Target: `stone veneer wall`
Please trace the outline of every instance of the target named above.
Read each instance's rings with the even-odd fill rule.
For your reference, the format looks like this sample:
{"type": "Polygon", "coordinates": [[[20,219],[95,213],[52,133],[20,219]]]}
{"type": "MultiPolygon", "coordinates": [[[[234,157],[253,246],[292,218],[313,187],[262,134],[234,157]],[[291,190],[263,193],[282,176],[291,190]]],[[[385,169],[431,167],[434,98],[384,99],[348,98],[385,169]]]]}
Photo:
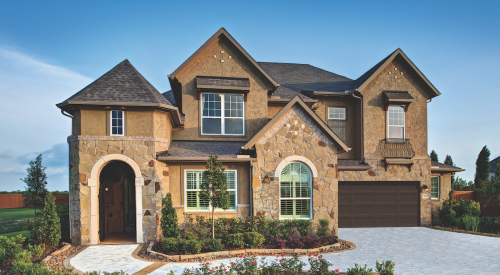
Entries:
{"type": "Polygon", "coordinates": [[[140,168],[144,183],[142,190],[143,225],[144,241],[155,240],[159,228],[159,217],[161,210],[161,201],[168,191],[169,187],[169,168],[167,164],[156,161],[156,152],[165,151],[168,146],[168,140],[154,137],[121,137],[99,136],[71,136],[67,138],[69,143],[70,193],[70,227],[72,244],[90,245],[90,189],[88,185],[91,170],[96,162],[104,156],[111,154],[122,154],[133,160],[140,168]]]}
{"type": "Polygon", "coordinates": [[[279,177],[275,177],[276,166],[284,159],[290,156],[303,156],[314,164],[319,176],[313,178],[312,189],[312,213],[316,231],[320,219],[329,219],[333,235],[337,236],[338,220],[338,184],[336,168],[337,158],[337,148],[332,139],[324,135],[318,125],[297,105],[292,108],[265,133],[256,143],[257,165],[253,167],[253,178],[252,182],[253,192],[253,215],[265,215],[274,219],[279,219],[280,203],[279,177]]]}
{"type": "Polygon", "coordinates": [[[431,163],[430,159],[415,159],[410,172],[407,165],[389,165],[387,171],[385,171],[385,162],[381,159],[366,159],[365,162],[372,167],[372,170],[364,171],[340,171],[339,181],[420,181],[420,185],[427,185],[428,189],[425,193],[421,193],[421,204],[420,206],[421,224],[430,224],[432,220],[431,213],[431,201],[430,197],[431,175],[431,163]],[[424,195],[429,197],[425,199],[424,195]]]}

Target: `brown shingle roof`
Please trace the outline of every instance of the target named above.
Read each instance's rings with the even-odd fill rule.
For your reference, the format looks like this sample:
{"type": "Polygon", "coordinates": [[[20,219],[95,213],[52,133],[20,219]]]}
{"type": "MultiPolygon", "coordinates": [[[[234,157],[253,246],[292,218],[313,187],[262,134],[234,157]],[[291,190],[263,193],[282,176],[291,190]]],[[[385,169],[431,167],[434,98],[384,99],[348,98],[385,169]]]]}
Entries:
{"type": "Polygon", "coordinates": [[[454,172],[465,171],[465,169],[464,169],[450,165],[441,163],[435,161],[431,161],[431,170],[437,171],[441,170],[442,171],[454,172]]]}
{"type": "Polygon", "coordinates": [[[157,156],[162,157],[192,157],[201,157],[199,158],[207,157],[211,154],[218,154],[220,158],[236,158],[239,153],[239,149],[244,146],[246,142],[239,142],[217,141],[172,141],[168,150],[166,153],[160,154],[157,156]]]}

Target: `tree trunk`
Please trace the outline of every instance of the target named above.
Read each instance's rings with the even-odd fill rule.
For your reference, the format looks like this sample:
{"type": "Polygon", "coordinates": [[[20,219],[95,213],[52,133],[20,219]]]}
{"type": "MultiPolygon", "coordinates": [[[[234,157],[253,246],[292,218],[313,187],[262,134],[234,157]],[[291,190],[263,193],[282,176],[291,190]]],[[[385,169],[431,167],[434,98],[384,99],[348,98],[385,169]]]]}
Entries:
{"type": "Polygon", "coordinates": [[[214,207],[212,207],[212,239],[214,239],[214,207]]]}
{"type": "Polygon", "coordinates": [[[34,235],[35,240],[37,240],[37,236],[36,225],[36,202],[34,205],[34,211],[35,209],[34,214],[34,230],[35,228],[34,232],[35,236],[34,235]]]}

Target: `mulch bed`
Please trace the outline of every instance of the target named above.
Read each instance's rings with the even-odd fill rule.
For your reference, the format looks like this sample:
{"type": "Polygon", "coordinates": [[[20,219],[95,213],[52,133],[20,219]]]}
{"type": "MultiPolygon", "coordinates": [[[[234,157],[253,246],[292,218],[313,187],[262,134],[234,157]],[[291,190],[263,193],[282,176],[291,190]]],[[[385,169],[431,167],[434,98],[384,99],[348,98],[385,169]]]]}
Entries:
{"type": "Polygon", "coordinates": [[[49,260],[47,262],[48,266],[49,264],[50,269],[56,270],[61,270],[65,269],[63,264],[65,259],[72,255],[81,249],[85,247],[83,246],[71,246],[71,247],[59,254],[53,257],[49,260]]]}
{"type": "Polygon", "coordinates": [[[436,225],[425,225],[425,227],[432,229],[437,229],[437,230],[453,232],[457,233],[461,233],[477,235],[483,236],[494,237],[500,237],[500,232],[494,233],[495,232],[487,233],[475,231],[468,231],[456,228],[457,227],[447,227],[436,225]]]}
{"type": "MultiPolygon", "coordinates": [[[[141,258],[151,261],[164,262],[199,262],[205,260],[219,260],[226,259],[235,258],[235,255],[226,255],[206,257],[195,258],[187,259],[183,259],[176,261],[170,259],[166,259],[160,256],[152,256],[147,253],[148,243],[145,243],[137,254],[141,258]]],[[[336,246],[326,249],[322,250],[321,254],[337,253],[338,252],[354,249],[356,247],[351,245],[351,243],[339,239],[340,246],[336,246]]],[[[242,253],[241,256],[254,256],[275,257],[279,257],[283,255],[282,253],[242,253]]],[[[300,257],[307,256],[311,253],[285,253],[285,256],[296,256],[300,257]]],[[[254,248],[257,249],[276,249],[273,247],[271,248],[254,248]]],[[[228,250],[240,250],[232,248],[234,249],[229,248],[228,250]]]]}

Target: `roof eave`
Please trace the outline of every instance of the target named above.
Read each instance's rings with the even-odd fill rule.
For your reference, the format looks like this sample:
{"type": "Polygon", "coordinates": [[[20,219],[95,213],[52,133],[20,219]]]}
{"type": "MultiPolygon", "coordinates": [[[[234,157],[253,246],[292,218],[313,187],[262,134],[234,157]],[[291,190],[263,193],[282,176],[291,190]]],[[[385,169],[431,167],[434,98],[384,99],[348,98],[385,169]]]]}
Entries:
{"type": "MultiPolygon", "coordinates": [[[[157,160],[161,161],[170,162],[204,162],[209,158],[207,157],[169,157],[159,156],[158,155],[157,160]]],[[[257,158],[218,158],[219,161],[226,162],[241,163],[248,162],[257,161],[257,158]]]]}
{"type": "Polygon", "coordinates": [[[431,171],[434,172],[460,172],[465,171],[465,169],[459,168],[443,168],[435,167],[431,167],[431,171]]]}
{"type": "Polygon", "coordinates": [[[338,166],[338,170],[341,171],[366,171],[372,169],[372,167],[370,166],[338,166]]]}

